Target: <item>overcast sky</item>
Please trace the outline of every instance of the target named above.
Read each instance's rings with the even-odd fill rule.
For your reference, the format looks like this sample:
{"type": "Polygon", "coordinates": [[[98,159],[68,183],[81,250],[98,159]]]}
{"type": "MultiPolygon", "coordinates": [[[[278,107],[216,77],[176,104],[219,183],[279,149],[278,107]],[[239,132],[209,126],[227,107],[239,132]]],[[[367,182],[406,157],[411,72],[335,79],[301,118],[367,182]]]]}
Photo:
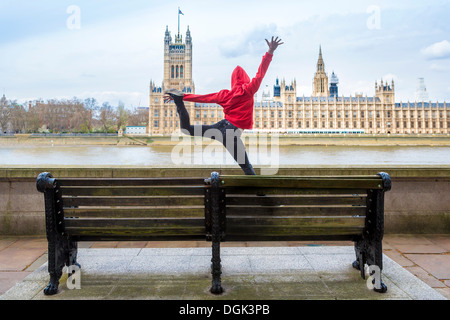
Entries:
{"type": "Polygon", "coordinates": [[[151,79],[160,86],[163,79],[163,41],[166,24],[174,37],[177,32],[178,6],[184,14],[180,17],[183,39],[189,24],[193,41],[193,75],[197,93],[207,93],[229,88],[231,73],[236,65],[241,65],[251,76],[255,74],[267,46],[264,39],[277,34],[286,43],[277,50],[260,90],[271,89],[277,77],[289,83],[295,78],[297,83],[297,95],[311,96],[313,79],[320,45],[322,49],[326,72],[330,75],[333,70],[339,78],[339,94],[349,96],[359,92],[373,97],[375,81],[395,79],[396,101],[414,101],[418,77],[424,77],[429,97],[433,101],[450,101],[450,27],[448,22],[450,11],[450,1],[375,0],[369,1],[275,1],[247,0],[209,1],[93,0],[0,0],[0,90],[10,99],[21,102],[37,99],[95,97],[100,103],[107,101],[114,105],[121,101],[127,106],[148,106],[149,83],[151,79]]]}

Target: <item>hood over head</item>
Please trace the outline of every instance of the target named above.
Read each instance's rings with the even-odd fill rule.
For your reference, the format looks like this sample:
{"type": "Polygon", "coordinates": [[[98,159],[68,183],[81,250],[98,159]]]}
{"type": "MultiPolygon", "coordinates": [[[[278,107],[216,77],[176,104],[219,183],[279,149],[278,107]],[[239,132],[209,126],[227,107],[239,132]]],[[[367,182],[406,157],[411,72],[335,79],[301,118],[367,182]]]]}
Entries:
{"type": "Polygon", "coordinates": [[[231,88],[233,88],[236,86],[240,86],[247,83],[250,83],[250,79],[249,77],[243,68],[239,66],[237,66],[233,71],[231,79],[231,88]]]}

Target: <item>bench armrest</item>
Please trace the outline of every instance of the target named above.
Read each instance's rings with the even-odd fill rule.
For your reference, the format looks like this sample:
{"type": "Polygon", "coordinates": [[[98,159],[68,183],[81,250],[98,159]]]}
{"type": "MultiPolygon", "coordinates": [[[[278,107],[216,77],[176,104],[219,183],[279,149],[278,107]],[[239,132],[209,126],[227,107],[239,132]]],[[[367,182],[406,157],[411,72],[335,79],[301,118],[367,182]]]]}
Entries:
{"type": "Polygon", "coordinates": [[[385,192],[390,191],[392,186],[392,182],[389,174],[384,172],[380,172],[376,174],[378,175],[382,178],[383,184],[383,191],[385,192]]]}
{"type": "Polygon", "coordinates": [[[50,172],[43,172],[38,175],[36,185],[38,191],[42,193],[44,193],[46,189],[52,189],[55,187],[55,183],[56,179],[54,179],[50,172]]]}

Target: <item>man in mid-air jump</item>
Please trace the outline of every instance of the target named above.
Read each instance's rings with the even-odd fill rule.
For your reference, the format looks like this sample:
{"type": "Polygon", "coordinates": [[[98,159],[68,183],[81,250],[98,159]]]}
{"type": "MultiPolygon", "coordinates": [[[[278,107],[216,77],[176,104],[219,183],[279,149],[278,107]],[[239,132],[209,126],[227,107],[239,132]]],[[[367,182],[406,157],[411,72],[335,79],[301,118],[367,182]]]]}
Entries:
{"type": "Polygon", "coordinates": [[[175,89],[170,89],[165,91],[164,102],[174,101],[177,107],[177,111],[180,117],[180,126],[183,133],[193,136],[207,136],[213,139],[220,140],[242,169],[246,175],[255,175],[255,171],[250,163],[243,143],[241,139],[241,135],[244,129],[252,129],[253,121],[254,95],[258,90],[272,60],[273,54],[279,45],[283,44],[280,39],[272,37],[270,42],[266,39],[267,44],[269,48],[263,58],[256,75],[252,80],[243,69],[239,65],[234,69],[231,79],[231,90],[224,89],[216,93],[202,95],[192,94],[187,94],[175,89]],[[191,125],[189,115],[186,109],[183,101],[210,103],[216,103],[223,107],[224,119],[212,125],[191,125]]]}

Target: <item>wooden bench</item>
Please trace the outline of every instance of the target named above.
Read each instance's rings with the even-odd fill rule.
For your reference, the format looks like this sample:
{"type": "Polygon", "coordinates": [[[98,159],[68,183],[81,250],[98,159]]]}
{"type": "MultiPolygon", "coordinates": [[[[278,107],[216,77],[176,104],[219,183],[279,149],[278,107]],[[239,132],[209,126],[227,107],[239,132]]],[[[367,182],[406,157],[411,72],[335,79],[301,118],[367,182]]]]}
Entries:
{"type": "Polygon", "coordinates": [[[185,240],[205,240],[205,191],[207,187],[203,178],[68,178],[56,179],[49,173],[44,172],[37,177],[37,190],[44,193],[47,238],[48,242],[48,271],[50,275],[50,281],[44,292],[47,296],[57,293],[59,280],[64,266],[77,265],[77,241],[98,241],[125,240],[129,241],[146,240],[178,241],[185,240]]]}
{"type": "Polygon", "coordinates": [[[390,189],[391,182],[388,174],[382,173],[373,176],[317,177],[220,175],[214,171],[209,178],[73,178],[54,179],[50,173],[43,172],[37,177],[37,190],[44,193],[50,282],[43,292],[48,295],[57,293],[59,280],[64,266],[77,265],[77,241],[127,240],[161,240],[165,241],[206,240],[212,242],[212,280],[211,293],[222,294],[221,275],[220,242],[227,241],[351,240],[355,242],[356,261],[352,263],[365,279],[364,264],[377,266],[380,271],[375,282],[374,291],[385,292],[387,287],[381,282],[384,193],[390,189]]]}
{"type": "Polygon", "coordinates": [[[207,234],[211,235],[212,243],[213,281],[211,292],[220,294],[223,290],[221,284],[220,243],[224,241],[290,241],[313,240],[354,240],[356,259],[353,263],[353,267],[360,270],[362,279],[365,279],[365,265],[372,266],[371,274],[374,284],[373,289],[378,292],[386,292],[387,288],[381,279],[382,261],[382,241],[384,230],[384,192],[391,189],[391,180],[387,172],[371,176],[321,176],[317,177],[267,176],[218,175],[214,173],[207,181],[211,186],[207,193],[210,198],[206,216],[207,234]]]}

